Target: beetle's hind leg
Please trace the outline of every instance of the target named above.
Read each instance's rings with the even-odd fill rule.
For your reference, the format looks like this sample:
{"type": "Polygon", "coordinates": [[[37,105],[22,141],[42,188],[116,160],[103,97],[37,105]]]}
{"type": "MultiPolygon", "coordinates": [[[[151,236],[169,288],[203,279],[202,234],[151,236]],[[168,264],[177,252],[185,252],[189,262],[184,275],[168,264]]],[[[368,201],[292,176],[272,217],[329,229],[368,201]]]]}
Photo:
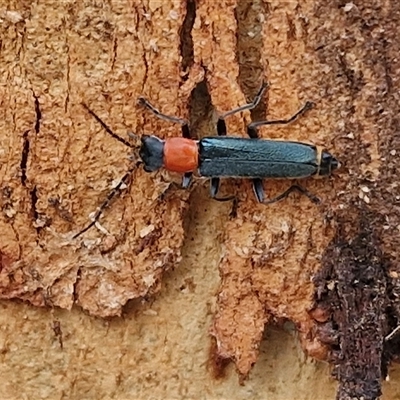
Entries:
{"type": "Polygon", "coordinates": [[[217,197],[217,194],[219,190],[220,180],[221,179],[217,177],[213,177],[212,179],[211,177],[210,188],[210,196],[215,200],[223,202],[228,201],[234,200],[236,197],[237,196],[233,195],[222,197],[217,197]]]}
{"type": "Polygon", "coordinates": [[[265,199],[264,195],[264,191],[262,181],[262,179],[257,178],[253,180],[253,189],[255,194],[258,201],[259,202],[265,205],[274,203],[279,201],[287,197],[291,192],[297,191],[309,198],[313,203],[318,204],[320,203],[320,199],[311,193],[303,187],[297,184],[290,186],[286,191],[279,195],[271,199],[265,199]]]}
{"type": "Polygon", "coordinates": [[[210,197],[215,200],[221,202],[233,201],[232,202],[232,209],[230,215],[232,217],[236,217],[237,212],[238,200],[237,196],[233,195],[228,196],[220,197],[217,196],[219,189],[220,182],[220,178],[216,177],[212,177],[210,183],[210,197]]]}
{"type": "MultiPolygon", "coordinates": [[[[247,134],[251,139],[255,139],[259,138],[258,127],[265,125],[271,125],[288,124],[292,122],[302,115],[314,106],[314,103],[307,101],[304,106],[288,119],[274,120],[269,120],[257,121],[250,123],[247,127],[247,134]]],[[[281,195],[273,199],[266,201],[264,199],[264,193],[261,179],[255,178],[257,179],[253,179],[253,188],[257,198],[260,203],[266,204],[270,204],[280,200],[288,196],[292,191],[297,190],[309,197],[312,202],[318,203],[319,199],[310,193],[305,189],[298,185],[293,185],[286,191],[281,195]]]]}
{"type": "MultiPolygon", "coordinates": [[[[182,137],[189,139],[191,139],[189,124],[188,120],[181,118],[164,114],[151,104],[148,100],[143,97],[139,97],[138,101],[139,105],[140,105],[146,108],[155,115],[155,116],[168,122],[180,124],[181,126],[182,137]]],[[[190,185],[192,180],[193,172],[188,172],[184,174],[182,181],[182,187],[187,189],[190,185]]]]}
{"type": "Polygon", "coordinates": [[[296,120],[300,116],[304,114],[307,111],[313,108],[315,104],[311,101],[307,101],[304,106],[293,115],[290,118],[277,120],[267,120],[257,121],[250,123],[247,127],[247,133],[250,138],[259,138],[258,129],[260,126],[269,125],[283,125],[288,124],[296,120]]]}

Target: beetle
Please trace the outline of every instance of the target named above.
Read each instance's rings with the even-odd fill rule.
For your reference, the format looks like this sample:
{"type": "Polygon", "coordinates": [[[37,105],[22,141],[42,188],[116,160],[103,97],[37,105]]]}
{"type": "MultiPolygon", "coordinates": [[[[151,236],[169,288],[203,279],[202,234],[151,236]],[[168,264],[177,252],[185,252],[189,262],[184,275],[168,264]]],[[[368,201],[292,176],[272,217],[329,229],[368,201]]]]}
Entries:
{"type": "MultiPolygon", "coordinates": [[[[288,119],[255,121],[246,126],[248,138],[227,136],[225,118],[236,113],[255,108],[260,102],[268,84],[264,82],[253,101],[219,116],[217,124],[217,136],[205,137],[199,140],[191,139],[188,120],[163,114],[143,97],[139,97],[139,104],[146,108],[159,118],[181,125],[182,136],[162,139],[154,135],[143,135],[140,139],[139,158],[134,167],[127,172],[116,187],[111,192],[95,214],[91,223],[73,237],[75,238],[85,232],[96,223],[101,214],[137,166],[141,164],[146,172],[153,172],[163,168],[172,172],[183,173],[182,188],[189,188],[192,178],[193,172],[197,171],[201,177],[210,178],[210,194],[213,199],[220,201],[236,200],[236,196],[218,197],[220,178],[231,177],[252,179],[254,193],[258,201],[263,204],[271,204],[288,196],[291,192],[296,190],[307,196],[313,203],[318,203],[319,199],[298,184],[291,185],[285,192],[271,199],[265,199],[262,182],[263,178],[272,179],[276,178],[293,179],[321,176],[329,176],[339,165],[337,159],[330,153],[313,145],[301,142],[265,139],[259,137],[258,128],[265,125],[289,124],[314,106],[314,103],[307,101],[303,107],[288,119]]],[[[114,133],[87,105],[83,104],[86,109],[102,126],[109,134],[127,146],[135,148],[132,144],[114,133]]]]}

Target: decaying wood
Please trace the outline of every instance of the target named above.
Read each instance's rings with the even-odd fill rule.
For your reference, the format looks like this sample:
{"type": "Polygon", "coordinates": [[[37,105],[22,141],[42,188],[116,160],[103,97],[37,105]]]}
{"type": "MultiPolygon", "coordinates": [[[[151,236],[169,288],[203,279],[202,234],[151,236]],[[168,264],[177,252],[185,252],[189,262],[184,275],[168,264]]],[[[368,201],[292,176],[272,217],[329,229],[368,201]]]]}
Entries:
{"type": "MultiPolygon", "coordinates": [[[[330,361],[339,384],[337,398],[378,398],[390,360],[397,358],[398,335],[385,339],[399,324],[398,290],[399,194],[397,181],[399,92],[398,73],[400,6],[386,2],[262,1],[103,1],[91,2],[10,2],[0,6],[1,30],[1,96],[3,116],[0,121],[1,193],[0,298],[25,300],[35,306],[60,307],[71,311],[52,310],[50,360],[72,354],[82,341],[88,345],[74,361],[81,364],[79,377],[70,376],[62,390],[65,395],[99,397],[100,391],[116,398],[163,397],[197,397],[206,385],[209,398],[243,398],[248,387],[252,398],[310,398],[335,396],[327,372],[298,368],[305,381],[290,378],[295,360],[303,361],[300,352],[268,371],[259,366],[270,363],[271,347],[264,358],[262,341],[266,325],[287,320],[295,324],[302,348],[312,357],[330,361]],[[227,119],[229,133],[242,136],[250,119],[289,117],[310,99],[318,106],[290,126],[260,129],[261,136],[309,142],[325,147],[339,158],[343,166],[331,179],[309,180],[303,184],[322,199],[320,207],[295,194],[272,206],[257,205],[248,181],[223,181],[222,192],[239,194],[237,216],[230,217],[230,205],[209,201],[206,184],[198,179],[189,192],[178,189],[170,182],[179,183],[181,177],[163,172],[151,174],[135,169],[130,184],[104,213],[99,225],[75,240],[71,237],[89,222],[88,218],[130,166],[129,149],[106,134],[80,104],[84,100],[118,135],[154,133],[161,137],[180,135],[180,128],[158,119],[138,107],[135,100],[142,94],[165,113],[190,119],[196,138],[215,133],[216,113],[237,107],[253,97],[264,79],[271,85],[259,109],[227,119]],[[107,375],[112,365],[113,379],[88,391],[79,379],[92,362],[97,366],[91,379],[107,375]],[[216,381],[207,365],[219,374],[228,359],[233,361],[245,387],[239,387],[232,373],[216,381]],[[97,317],[125,316],[106,323],[83,315],[81,309],[97,317]],[[78,328],[85,317],[93,339],[78,328]],[[97,348],[111,350],[104,359],[97,348]]],[[[11,320],[3,333],[4,375],[23,375],[24,358],[33,358],[29,352],[16,355],[12,363],[13,332],[47,330],[36,319],[47,311],[23,308],[34,320],[22,330],[17,305],[4,304],[4,312],[11,320]]],[[[285,190],[290,182],[265,182],[266,194],[271,197],[285,190]]],[[[275,358],[285,360],[287,339],[277,340],[275,358]]],[[[5,386],[3,397],[17,396],[12,386],[5,386]]],[[[42,398],[61,397],[49,391],[42,398]]],[[[27,396],[36,391],[28,385],[27,396]]]]}

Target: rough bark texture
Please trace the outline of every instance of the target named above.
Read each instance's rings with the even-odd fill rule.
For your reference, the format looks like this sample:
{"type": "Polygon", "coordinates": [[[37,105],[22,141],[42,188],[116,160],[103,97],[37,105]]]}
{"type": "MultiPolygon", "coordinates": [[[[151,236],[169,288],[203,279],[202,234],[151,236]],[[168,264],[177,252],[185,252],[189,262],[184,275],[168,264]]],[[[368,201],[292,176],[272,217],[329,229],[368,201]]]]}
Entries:
{"type": "MultiPolygon", "coordinates": [[[[33,2],[9,0],[0,4],[1,34],[0,88],[3,116],[0,120],[1,194],[0,298],[27,300],[31,305],[3,301],[1,317],[1,398],[224,398],[279,399],[352,398],[376,399],[391,359],[397,359],[399,335],[384,339],[399,323],[398,255],[400,218],[398,181],[399,127],[399,45],[400,6],[391,2],[291,1],[127,1],[53,1],[33,2]],[[290,126],[261,129],[261,136],[310,142],[327,148],[342,161],[342,169],[330,179],[309,180],[303,184],[322,199],[320,207],[295,194],[281,202],[267,207],[256,203],[248,181],[223,181],[222,193],[239,193],[237,216],[230,217],[230,205],[209,200],[207,185],[199,179],[188,192],[174,188],[180,177],[162,172],[150,174],[135,168],[129,186],[104,213],[99,226],[72,240],[129,167],[129,148],[107,135],[79,103],[88,103],[120,137],[130,131],[166,137],[180,135],[180,128],[159,120],[135,104],[142,94],[165,113],[189,118],[195,138],[215,133],[216,113],[235,108],[253,97],[264,78],[271,87],[257,110],[228,118],[228,132],[243,136],[248,121],[289,117],[310,99],[318,106],[290,126]],[[295,337],[309,356],[330,361],[339,384],[337,389],[327,365],[306,360],[295,337]],[[226,364],[232,359],[241,378],[226,364]]],[[[388,399],[400,394],[394,369],[384,391],[388,399]]],[[[281,193],[290,182],[265,182],[267,197],[281,193]]]]}

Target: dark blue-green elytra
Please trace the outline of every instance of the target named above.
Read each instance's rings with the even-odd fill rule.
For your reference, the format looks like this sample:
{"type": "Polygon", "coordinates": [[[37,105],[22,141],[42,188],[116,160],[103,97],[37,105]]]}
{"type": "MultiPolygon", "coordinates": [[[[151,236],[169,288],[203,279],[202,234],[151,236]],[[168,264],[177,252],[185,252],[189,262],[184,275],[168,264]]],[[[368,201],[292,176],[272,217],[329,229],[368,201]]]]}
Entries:
{"type": "Polygon", "coordinates": [[[260,139],[246,139],[238,137],[228,137],[207,137],[199,140],[199,175],[206,177],[234,177],[257,178],[299,178],[311,176],[319,173],[320,162],[317,148],[309,144],[298,142],[260,139]]]}

